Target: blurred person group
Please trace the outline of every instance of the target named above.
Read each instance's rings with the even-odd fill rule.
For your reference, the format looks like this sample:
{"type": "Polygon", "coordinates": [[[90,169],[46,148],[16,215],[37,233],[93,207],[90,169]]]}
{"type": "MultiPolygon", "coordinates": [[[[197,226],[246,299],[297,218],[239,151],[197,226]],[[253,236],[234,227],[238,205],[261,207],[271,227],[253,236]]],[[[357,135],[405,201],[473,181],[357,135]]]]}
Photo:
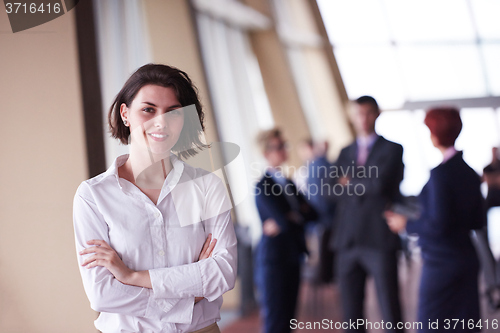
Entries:
{"type": "MultiPolygon", "coordinates": [[[[422,324],[418,332],[479,332],[480,326],[462,325],[453,329],[453,320],[478,323],[480,319],[478,283],[479,263],[470,235],[471,230],[484,228],[486,221],[486,205],[480,190],[481,178],[463,159],[462,152],[455,149],[455,142],[463,127],[458,109],[447,107],[433,108],[427,112],[424,123],[429,128],[432,144],[443,154],[442,162],[431,171],[429,180],[418,197],[418,210],[409,207],[399,188],[404,175],[403,147],[377,134],[374,126],[381,111],[375,99],[364,95],[353,102],[350,119],[356,134],[355,141],[341,150],[336,162],[332,163],[327,158],[328,144],[304,140],[298,146],[298,153],[307,171],[296,174],[293,182],[284,171],[288,156],[287,143],[279,128],[259,133],[258,142],[268,166],[255,189],[255,200],[262,223],[263,234],[255,253],[255,279],[259,297],[264,333],[291,332],[291,319],[297,319],[296,308],[304,256],[309,253],[305,241],[306,230],[319,236],[319,257],[317,261],[316,280],[325,283],[335,281],[339,289],[344,323],[365,320],[365,285],[368,277],[373,278],[379,306],[386,332],[404,332],[398,281],[398,256],[407,233],[418,235],[423,265],[419,288],[417,318],[422,324]],[[429,327],[429,322],[438,322],[437,326],[429,327]]],[[[492,163],[484,169],[484,179],[488,185],[488,207],[499,205],[500,181],[500,160],[496,149],[492,163]]],[[[365,326],[348,327],[345,332],[366,332],[365,326]]]]}

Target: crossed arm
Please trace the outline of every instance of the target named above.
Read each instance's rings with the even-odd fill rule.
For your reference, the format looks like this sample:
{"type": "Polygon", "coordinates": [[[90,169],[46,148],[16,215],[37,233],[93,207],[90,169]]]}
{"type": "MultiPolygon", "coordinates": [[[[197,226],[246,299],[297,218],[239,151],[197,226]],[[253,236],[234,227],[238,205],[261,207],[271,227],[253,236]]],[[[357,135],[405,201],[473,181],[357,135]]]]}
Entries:
{"type": "MultiPolygon", "coordinates": [[[[86,258],[81,265],[89,269],[98,266],[106,267],[110,273],[119,281],[124,284],[134,286],[152,289],[153,288],[148,270],[139,271],[135,271],[127,267],[116,252],[106,241],[95,239],[87,241],[87,245],[94,245],[79,252],[79,255],[94,254],[86,258]]],[[[206,240],[198,258],[198,261],[211,257],[217,241],[214,237],[212,241],[212,234],[209,234],[206,240]]],[[[201,301],[204,297],[195,297],[195,303],[201,301]]]]}

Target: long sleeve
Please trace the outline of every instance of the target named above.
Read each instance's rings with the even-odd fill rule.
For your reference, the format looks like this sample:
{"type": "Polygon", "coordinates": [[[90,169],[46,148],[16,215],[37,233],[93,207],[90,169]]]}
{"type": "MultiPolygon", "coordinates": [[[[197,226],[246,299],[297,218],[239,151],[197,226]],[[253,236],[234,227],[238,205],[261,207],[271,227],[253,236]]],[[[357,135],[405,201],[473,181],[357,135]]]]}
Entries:
{"type": "Polygon", "coordinates": [[[422,209],[422,214],[418,220],[409,220],[407,227],[408,232],[435,236],[446,235],[459,229],[463,230],[478,229],[483,227],[486,221],[484,205],[484,200],[480,191],[480,183],[478,179],[468,179],[465,185],[463,179],[461,185],[464,188],[453,188],[453,182],[450,178],[445,169],[441,168],[432,170],[430,178],[419,197],[420,205],[422,209]]]}
{"type": "MultiPolygon", "coordinates": [[[[156,299],[183,298],[204,297],[210,302],[215,300],[234,287],[236,277],[237,257],[237,242],[231,217],[231,206],[222,181],[213,174],[203,178],[207,189],[204,196],[204,206],[201,218],[205,231],[205,235],[211,234],[218,241],[211,257],[194,263],[172,267],[164,268],[150,269],[149,272],[153,289],[153,294],[156,299]]],[[[186,207],[183,209],[189,209],[194,207],[186,207]]]]}
{"type": "Polygon", "coordinates": [[[421,217],[417,220],[409,220],[407,227],[407,231],[410,233],[433,235],[445,235],[453,225],[453,221],[450,217],[453,207],[451,200],[452,196],[447,190],[443,175],[433,174],[430,178],[420,197],[420,203],[422,208],[421,217]]]}
{"type": "Polygon", "coordinates": [[[280,228],[281,232],[287,232],[289,223],[286,217],[289,211],[284,210],[282,205],[272,204],[269,199],[269,196],[266,196],[265,191],[265,185],[264,188],[258,185],[256,189],[256,195],[255,197],[257,209],[262,222],[269,218],[273,218],[276,222],[280,228]]]}
{"type": "MultiPolygon", "coordinates": [[[[150,289],[126,285],[118,281],[114,277],[105,267],[99,266],[90,269],[80,266],[86,258],[77,254],[80,272],[82,277],[84,288],[93,310],[100,312],[105,312],[120,313],[135,316],[157,319],[164,319],[165,315],[156,302],[150,289]]],[[[87,192],[87,185],[82,182],[74,198],[73,209],[73,217],[76,247],[77,253],[90,245],[85,244],[88,240],[97,239],[104,240],[109,243],[108,227],[97,207],[90,197],[86,196],[84,192],[87,192]]],[[[172,300],[170,304],[172,308],[178,300],[172,300]]],[[[89,254],[84,257],[93,255],[89,254]]]]}

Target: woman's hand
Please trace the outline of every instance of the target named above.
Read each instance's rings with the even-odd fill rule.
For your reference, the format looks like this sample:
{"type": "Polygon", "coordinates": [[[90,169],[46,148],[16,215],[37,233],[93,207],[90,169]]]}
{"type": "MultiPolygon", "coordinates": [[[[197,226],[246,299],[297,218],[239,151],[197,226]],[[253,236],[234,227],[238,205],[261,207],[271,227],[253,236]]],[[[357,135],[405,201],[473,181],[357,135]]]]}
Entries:
{"type": "MultiPolygon", "coordinates": [[[[274,237],[278,235],[281,231],[281,229],[274,218],[269,218],[264,221],[262,228],[264,236],[265,235],[269,237],[274,237]]],[[[292,219],[293,217],[294,216],[290,217],[292,219]]]]}
{"type": "Polygon", "coordinates": [[[211,257],[215,246],[217,242],[216,238],[212,240],[212,234],[209,234],[207,238],[199,255],[198,261],[211,257]]]}
{"type": "Polygon", "coordinates": [[[78,254],[83,255],[93,253],[95,254],[86,258],[82,265],[88,269],[98,266],[106,267],[113,275],[117,280],[125,284],[131,284],[129,281],[135,272],[135,271],[127,267],[123,262],[115,250],[104,240],[91,240],[86,243],[93,246],[83,250],[78,254]]]}
{"type": "MultiPolygon", "coordinates": [[[[213,251],[217,241],[218,240],[214,239],[212,241],[212,234],[209,234],[207,238],[199,255],[198,261],[203,260],[201,259],[206,259],[212,256],[213,251]]],[[[195,297],[195,304],[204,299],[204,297],[195,297]]]]}
{"type": "Polygon", "coordinates": [[[407,218],[403,215],[390,211],[386,211],[385,210],[384,215],[387,221],[387,223],[390,229],[393,233],[398,233],[402,231],[406,228],[407,220],[407,218]]]}

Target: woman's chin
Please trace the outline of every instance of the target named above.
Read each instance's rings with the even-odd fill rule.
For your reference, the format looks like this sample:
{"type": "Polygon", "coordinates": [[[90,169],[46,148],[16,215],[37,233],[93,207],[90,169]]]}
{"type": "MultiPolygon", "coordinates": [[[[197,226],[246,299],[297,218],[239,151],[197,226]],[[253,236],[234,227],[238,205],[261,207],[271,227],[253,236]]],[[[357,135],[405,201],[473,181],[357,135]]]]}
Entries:
{"type": "Polygon", "coordinates": [[[153,155],[166,156],[170,154],[172,147],[171,145],[164,145],[160,146],[156,145],[154,146],[150,146],[147,148],[149,152],[153,154],[153,155]]]}

